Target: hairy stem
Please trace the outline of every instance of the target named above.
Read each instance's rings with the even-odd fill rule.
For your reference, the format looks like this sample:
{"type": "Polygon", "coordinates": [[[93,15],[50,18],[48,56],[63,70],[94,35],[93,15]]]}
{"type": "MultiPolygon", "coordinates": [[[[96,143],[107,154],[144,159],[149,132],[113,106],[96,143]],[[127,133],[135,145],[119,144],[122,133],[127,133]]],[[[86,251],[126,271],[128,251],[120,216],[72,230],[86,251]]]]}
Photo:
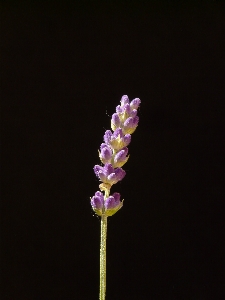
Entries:
{"type": "Polygon", "coordinates": [[[101,217],[101,232],[100,251],[100,287],[99,300],[105,300],[106,290],[106,247],[107,229],[107,217],[104,213],[101,217]]]}

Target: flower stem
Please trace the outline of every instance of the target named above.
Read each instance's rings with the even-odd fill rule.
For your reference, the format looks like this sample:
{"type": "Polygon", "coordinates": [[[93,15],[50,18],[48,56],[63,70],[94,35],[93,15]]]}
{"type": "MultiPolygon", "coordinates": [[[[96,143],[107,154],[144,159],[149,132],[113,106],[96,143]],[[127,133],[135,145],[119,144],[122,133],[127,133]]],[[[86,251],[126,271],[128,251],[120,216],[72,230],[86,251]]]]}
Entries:
{"type": "Polygon", "coordinates": [[[101,219],[101,233],[100,252],[100,287],[99,300],[105,300],[106,290],[106,247],[107,229],[107,216],[104,214],[102,214],[101,219]]]}

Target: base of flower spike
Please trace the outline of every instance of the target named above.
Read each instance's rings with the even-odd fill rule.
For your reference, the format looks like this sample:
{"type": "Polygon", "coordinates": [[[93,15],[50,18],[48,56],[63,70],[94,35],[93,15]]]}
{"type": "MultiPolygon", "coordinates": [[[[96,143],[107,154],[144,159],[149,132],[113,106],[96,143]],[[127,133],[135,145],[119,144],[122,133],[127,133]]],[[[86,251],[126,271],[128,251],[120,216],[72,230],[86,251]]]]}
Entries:
{"type": "Polygon", "coordinates": [[[104,197],[103,194],[104,193],[97,191],[95,194],[91,199],[90,197],[92,208],[98,216],[102,216],[104,215],[108,217],[114,215],[123,205],[123,201],[125,200],[120,201],[120,194],[116,192],[109,196],[109,190],[107,189],[106,188],[105,195],[104,197]]]}

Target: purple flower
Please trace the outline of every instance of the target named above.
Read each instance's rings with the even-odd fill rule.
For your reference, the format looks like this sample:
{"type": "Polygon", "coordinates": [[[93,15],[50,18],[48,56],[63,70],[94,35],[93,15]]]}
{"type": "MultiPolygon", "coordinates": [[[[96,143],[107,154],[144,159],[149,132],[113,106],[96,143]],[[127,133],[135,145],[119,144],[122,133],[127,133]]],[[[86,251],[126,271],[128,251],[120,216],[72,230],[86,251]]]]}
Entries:
{"type": "Polygon", "coordinates": [[[136,117],[132,118],[134,117],[129,117],[124,123],[123,132],[126,134],[132,134],[136,129],[138,125],[139,119],[139,118],[137,115],[136,117]]]}
{"type": "Polygon", "coordinates": [[[98,191],[94,194],[96,195],[91,198],[91,205],[94,211],[99,215],[103,214],[102,213],[102,210],[104,206],[104,198],[103,194],[99,191],[98,191]]]}
{"type": "Polygon", "coordinates": [[[130,104],[131,109],[136,109],[137,110],[141,102],[142,101],[138,98],[136,98],[132,100],[130,104]]]}
{"type": "Polygon", "coordinates": [[[104,140],[106,144],[110,145],[113,149],[117,151],[124,148],[128,146],[131,140],[131,136],[130,134],[126,134],[124,135],[122,130],[121,128],[117,128],[113,133],[109,130],[106,131],[104,136],[104,140]]]}
{"type": "Polygon", "coordinates": [[[94,194],[96,195],[91,198],[91,203],[92,207],[99,210],[103,208],[104,202],[104,198],[103,194],[99,191],[98,191],[94,194]]]}
{"type": "Polygon", "coordinates": [[[124,106],[125,104],[129,104],[129,99],[127,95],[123,95],[125,96],[122,96],[120,103],[121,101],[121,106],[124,106]]]}
{"type": "Polygon", "coordinates": [[[105,192],[105,198],[101,192],[96,192],[94,197],[91,198],[91,204],[94,211],[99,215],[105,214],[108,216],[112,215],[122,207],[123,200],[121,203],[119,193],[115,193],[110,196],[110,192],[111,186],[124,178],[126,173],[121,167],[126,163],[129,157],[127,147],[131,141],[131,135],[137,128],[139,120],[137,113],[138,108],[141,102],[139,98],[135,98],[130,103],[128,96],[124,95],[121,99],[121,105],[116,106],[116,113],[112,114],[111,125],[112,131],[107,129],[104,135],[104,143],[101,144],[99,154],[100,159],[104,166],[96,165],[94,167],[94,171],[96,175],[102,183],[99,186],[100,190],[105,192]]]}
{"type": "Polygon", "coordinates": [[[115,112],[112,116],[111,123],[111,127],[113,131],[121,126],[121,122],[118,114],[116,113],[115,112]]]}
{"type": "Polygon", "coordinates": [[[100,150],[99,154],[100,160],[101,160],[103,164],[110,163],[112,158],[112,150],[107,144],[103,143],[102,143],[100,147],[101,152],[100,150]]]}
{"type": "Polygon", "coordinates": [[[137,110],[141,102],[139,98],[137,98],[133,99],[130,104],[128,96],[123,96],[121,100],[121,105],[116,106],[116,114],[113,114],[111,122],[111,126],[112,130],[117,130],[115,129],[121,128],[123,132],[124,135],[133,133],[137,127],[138,123],[137,112],[137,110]]]}
{"type": "Polygon", "coordinates": [[[125,177],[126,173],[122,168],[116,168],[114,169],[111,164],[107,163],[102,167],[96,164],[94,167],[94,171],[97,177],[104,183],[106,183],[110,185],[111,186],[121,180],[125,177]]]}
{"type": "Polygon", "coordinates": [[[116,108],[116,113],[118,114],[122,113],[122,109],[120,105],[119,104],[116,108]]]}
{"type": "Polygon", "coordinates": [[[123,200],[121,203],[120,199],[120,195],[119,193],[115,193],[110,196],[104,200],[104,198],[103,194],[99,191],[98,191],[94,194],[96,195],[91,198],[91,205],[94,211],[100,216],[101,216],[103,212],[108,216],[112,216],[114,214],[122,207],[123,203],[123,200]]]}
{"type": "Polygon", "coordinates": [[[118,193],[114,193],[113,195],[108,197],[105,202],[105,209],[112,209],[116,207],[120,204],[120,194],[118,193]]]}
{"type": "Polygon", "coordinates": [[[127,157],[128,152],[128,148],[126,146],[125,148],[121,150],[118,152],[117,153],[114,157],[113,165],[114,169],[116,167],[122,167],[127,161],[129,157],[129,156],[127,157]]]}
{"type": "Polygon", "coordinates": [[[130,114],[132,110],[131,111],[130,104],[129,102],[127,103],[123,106],[122,107],[122,111],[125,113],[130,114]]]}
{"type": "Polygon", "coordinates": [[[133,109],[130,114],[130,117],[134,118],[134,116],[135,118],[137,114],[137,110],[135,109],[133,109]]]}
{"type": "Polygon", "coordinates": [[[119,193],[116,193],[112,194],[112,196],[109,196],[105,201],[105,211],[107,216],[111,216],[117,212],[122,206],[123,204],[123,200],[121,203],[120,199],[120,195],[119,193]]]}

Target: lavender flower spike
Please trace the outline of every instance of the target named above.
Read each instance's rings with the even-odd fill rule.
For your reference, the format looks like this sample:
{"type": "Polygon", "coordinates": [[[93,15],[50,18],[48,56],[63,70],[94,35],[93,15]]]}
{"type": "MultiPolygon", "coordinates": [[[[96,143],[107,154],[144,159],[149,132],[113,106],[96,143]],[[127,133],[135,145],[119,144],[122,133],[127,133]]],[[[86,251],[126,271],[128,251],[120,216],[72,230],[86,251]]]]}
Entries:
{"type": "MultiPolygon", "coordinates": [[[[136,129],[138,125],[139,119],[137,115],[137,111],[140,105],[141,101],[139,98],[135,98],[130,103],[128,96],[123,95],[120,102],[121,104],[116,107],[116,112],[112,116],[111,123],[111,127],[113,131],[107,129],[104,135],[104,143],[101,144],[99,154],[100,159],[104,166],[96,165],[94,167],[94,171],[96,175],[102,183],[100,185],[100,190],[105,192],[105,196],[104,201],[110,197],[110,190],[113,185],[120,181],[125,177],[126,173],[121,167],[128,161],[129,156],[127,147],[131,141],[131,135],[136,129]]],[[[92,207],[98,215],[100,213],[96,211],[100,209],[100,195],[100,194],[95,195],[91,201],[92,207]]]]}
{"type": "Polygon", "coordinates": [[[104,142],[100,147],[99,156],[103,166],[97,165],[94,166],[94,172],[101,182],[99,186],[101,192],[97,191],[91,199],[91,204],[92,208],[97,215],[101,216],[101,231],[100,254],[100,287],[99,300],[105,300],[106,288],[106,248],[107,226],[107,218],[115,214],[123,205],[124,200],[120,201],[120,193],[114,193],[110,196],[110,190],[113,185],[120,181],[125,177],[126,173],[121,167],[128,161],[129,156],[127,147],[131,141],[131,135],[137,128],[139,120],[137,114],[141,101],[139,98],[135,98],[130,103],[128,96],[124,95],[121,99],[121,105],[116,106],[116,112],[112,115],[111,122],[111,130],[106,130],[103,138],[104,142]]]}

